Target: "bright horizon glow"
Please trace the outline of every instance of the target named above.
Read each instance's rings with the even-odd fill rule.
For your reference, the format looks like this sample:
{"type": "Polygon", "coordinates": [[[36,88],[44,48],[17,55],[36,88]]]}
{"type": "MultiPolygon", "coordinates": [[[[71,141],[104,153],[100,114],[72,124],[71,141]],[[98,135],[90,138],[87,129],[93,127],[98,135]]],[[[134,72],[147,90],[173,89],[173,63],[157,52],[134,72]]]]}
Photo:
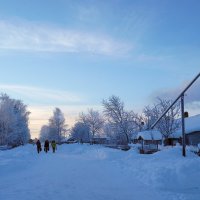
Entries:
{"type": "MultiPolygon", "coordinates": [[[[56,108],[53,106],[42,106],[36,105],[38,106],[30,106],[29,109],[30,113],[31,111],[30,120],[30,126],[31,130],[32,138],[37,137],[38,137],[38,135],[42,125],[47,125],[48,123],[49,118],[52,117],[53,113],[53,110],[56,108]]],[[[78,119],[80,113],[82,112],[86,112],[89,108],[93,108],[99,110],[100,110],[100,106],[94,105],[86,105],[72,106],[74,105],[68,106],[64,106],[60,105],[55,107],[59,107],[63,113],[64,113],[66,122],[68,125],[67,129],[71,128],[78,119]]]]}
{"type": "MultiPolygon", "coordinates": [[[[200,2],[196,0],[192,2],[183,1],[179,2],[170,1],[162,2],[158,0],[153,1],[141,0],[113,1],[80,1],[65,0],[51,1],[46,0],[42,1],[37,0],[29,2],[22,0],[8,0],[1,3],[0,12],[0,93],[6,93],[12,98],[20,99],[26,104],[31,112],[30,119],[30,126],[32,137],[37,137],[42,125],[46,124],[55,107],[60,107],[66,117],[66,123],[72,126],[81,111],[87,111],[88,107],[102,111],[101,101],[112,95],[118,95],[124,102],[127,109],[131,109],[137,112],[141,112],[144,106],[151,105],[157,96],[166,97],[173,99],[180,93],[182,88],[192,80],[200,71],[200,37],[200,15],[199,10],[200,2]]],[[[186,108],[192,116],[200,113],[200,80],[187,92],[186,101],[186,108]]]]}

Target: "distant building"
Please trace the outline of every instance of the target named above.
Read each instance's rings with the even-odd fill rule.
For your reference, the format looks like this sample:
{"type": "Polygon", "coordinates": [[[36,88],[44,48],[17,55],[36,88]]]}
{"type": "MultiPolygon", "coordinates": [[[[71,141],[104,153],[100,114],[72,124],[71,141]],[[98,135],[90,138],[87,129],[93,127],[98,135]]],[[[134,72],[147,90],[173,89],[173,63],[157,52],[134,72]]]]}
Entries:
{"type": "MultiPolygon", "coordinates": [[[[196,146],[199,144],[200,144],[200,115],[196,115],[191,117],[185,118],[185,127],[186,141],[186,145],[190,145],[196,146]]],[[[182,129],[180,128],[179,130],[174,133],[173,133],[171,137],[174,135],[180,140],[181,137],[182,139],[182,129]]],[[[175,140],[175,137],[174,138],[175,140]]]]}
{"type": "Polygon", "coordinates": [[[164,140],[164,145],[166,146],[170,145],[171,146],[176,146],[176,144],[182,144],[182,132],[181,134],[176,132],[172,134],[168,137],[168,138],[164,140]]]}
{"type": "Polygon", "coordinates": [[[95,137],[91,139],[92,144],[107,144],[109,139],[106,137],[95,137]]]}

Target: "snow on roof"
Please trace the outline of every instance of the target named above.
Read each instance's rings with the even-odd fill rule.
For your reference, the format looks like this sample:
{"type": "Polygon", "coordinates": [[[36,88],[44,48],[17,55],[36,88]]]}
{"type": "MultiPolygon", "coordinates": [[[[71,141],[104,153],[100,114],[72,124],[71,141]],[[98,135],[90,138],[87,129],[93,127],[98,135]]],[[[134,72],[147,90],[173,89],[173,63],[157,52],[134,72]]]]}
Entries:
{"type": "Polygon", "coordinates": [[[196,115],[191,117],[185,118],[185,127],[186,133],[192,133],[190,132],[200,131],[200,114],[198,115],[196,115]]]}
{"type": "Polygon", "coordinates": [[[148,130],[144,131],[138,132],[137,137],[138,140],[140,136],[141,137],[145,140],[162,140],[162,134],[157,130],[148,130]]]}
{"type": "Polygon", "coordinates": [[[177,139],[181,137],[182,137],[182,131],[180,130],[177,131],[171,134],[170,135],[168,138],[177,138],[177,139]]]}
{"type": "MultiPolygon", "coordinates": [[[[200,131],[200,114],[198,115],[196,115],[191,117],[185,118],[185,133],[188,134],[192,132],[195,132],[200,131]]],[[[178,138],[182,136],[182,128],[180,128],[180,129],[173,133],[170,137],[173,138],[171,137],[175,138],[178,138]]]]}

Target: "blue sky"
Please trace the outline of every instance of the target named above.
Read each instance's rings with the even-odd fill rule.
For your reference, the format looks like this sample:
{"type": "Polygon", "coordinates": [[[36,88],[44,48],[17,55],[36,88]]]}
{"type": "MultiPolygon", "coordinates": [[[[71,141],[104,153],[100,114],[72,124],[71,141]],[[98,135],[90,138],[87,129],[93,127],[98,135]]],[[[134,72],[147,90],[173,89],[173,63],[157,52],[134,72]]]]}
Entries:
{"type": "MultiPolygon", "coordinates": [[[[173,99],[180,91],[200,70],[200,15],[199,10],[200,4],[198,0],[187,1],[183,0],[168,0],[164,1],[154,0],[103,0],[99,1],[91,0],[74,1],[70,0],[36,0],[32,1],[22,0],[1,0],[0,15],[0,91],[8,93],[11,97],[21,99],[28,105],[32,113],[30,117],[30,126],[32,135],[36,137],[42,124],[46,123],[54,107],[58,106],[64,111],[68,124],[73,124],[79,112],[84,111],[88,108],[101,109],[101,101],[114,94],[121,97],[127,108],[140,112],[144,106],[151,104],[156,96],[167,96],[173,99]]],[[[191,114],[200,114],[200,96],[198,92],[200,88],[200,81],[187,93],[187,108],[191,114]]]]}

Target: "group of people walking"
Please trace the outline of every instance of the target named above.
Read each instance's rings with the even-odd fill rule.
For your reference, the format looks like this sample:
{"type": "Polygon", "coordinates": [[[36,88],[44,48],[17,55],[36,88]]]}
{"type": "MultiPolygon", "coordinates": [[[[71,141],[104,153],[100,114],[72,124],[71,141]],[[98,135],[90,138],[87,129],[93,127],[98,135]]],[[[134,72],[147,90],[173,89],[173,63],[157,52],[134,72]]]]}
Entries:
{"type": "MultiPolygon", "coordinates": [[[[44,151],[47,153],[49,151],[50,143],[48,140],[45,140],[44,145],[44,151]]],[[[36,144],[37,148],[38,155],[42,150],[42,146],[40,140],[37,140],[36,144]]],[[[55,141],[54,139],[51,143],[51,146],[52,148],[54,154],[56,149],[57,151],[57,146],[55,141]]]]}

